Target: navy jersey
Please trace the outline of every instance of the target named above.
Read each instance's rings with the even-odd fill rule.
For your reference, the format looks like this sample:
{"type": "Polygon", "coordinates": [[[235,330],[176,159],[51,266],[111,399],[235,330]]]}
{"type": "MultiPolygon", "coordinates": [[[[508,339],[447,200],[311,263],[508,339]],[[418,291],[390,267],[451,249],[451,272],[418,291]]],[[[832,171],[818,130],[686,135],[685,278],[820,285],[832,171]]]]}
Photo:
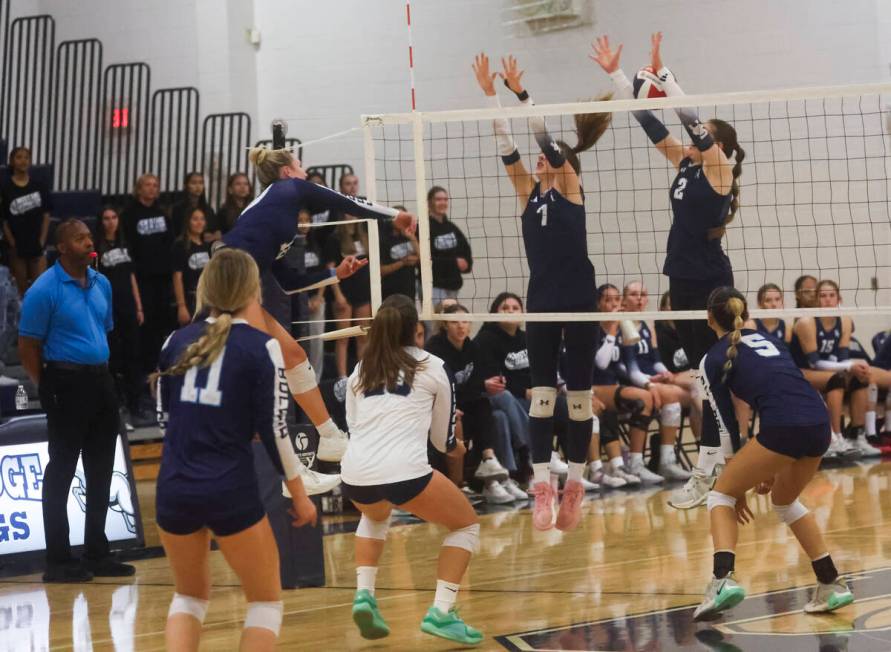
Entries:
{"type": "MultiPolygon", "coordinates": [[[[626,356],[633,356],[634,361],[641,372],[650,376],[655,375],[666,368],[662,364],[661,355],[658,348],[654,347],[652,333],[646,322],[640,322],[637,326],[640,340],[637,344],[623,347],[623,354],[626,356]]],[[[625,360],[625,366],[630,369],[630,364],[631,360],[625,360]]],[[[618,337],[621,338],[621,332],[618,337]]]]}
{"type": "Polygon", "coordinates": [[[777,321],[777,325],[773,331],[769,330],[761,319],[756,318],[754,321],[758,332],[766,337],[769,337],[784,344],[787,344],[785,340],[787,331],[785,321],[781,319],[777,321]]]}
{"type": "Polygon", "coordinates": [[[878,332],[874,335],[871,341],[873,352],[876,357],[877,358],[881,349],[882,349],[884,344],[889,338],[889,334],[891,331],[887,330],[878,332]]]}
{"type": "Polygon", "coordinates": [[[521,219],[523,236],[530,273],[527,297],[527,307],[530,312],[542,312],[591,311],[596,310],[595,293],[596,289],[594,269],[588,256],[585,207],[569,201],[555,189],[551,188],[542,195],[538,182],[529,198],[521,219]]]}
{"type": "Polygon", "coordinates": [[[778,346],[774,341],[751,329],[743,329],[733,367],[726,380],[722,381],[729,343],[729,334],[720,339],[707,353],[700,365],[702,383],[706,399],[703,438],[707,429],[716,428],[726,434],[738,432],[731,392],[744,401],[760,414],[760,426],[804,426],[821,424],[828,422],[828,412],[820,395],[806,380],[786,349],[778,346]]]}
{"type": "Polygon", "coordinates": [[[875,356],[872,363],[875,367],[887,370],[891,370],[891,337],[886,337],[881,339],[881,347],[875,350],[875,356]]]}
{"type": "Polygon", "coordinates": [[[720,238],[708,239],[708,231],[723,225],[729,210],[732,196],[718,194],[708,181],[701,165],[694,165],[691,159],[685,158],[680,163],[678,173],[670,189],[670,197],[673,219],[668,238],[666,258],[663,269],[665,275],[681,279],[696,280],[710,280],[727,276],[732,271],[730,261],[722,249],[720,238]]]}
{"type": "Polygon", "coordinates": [[[261,273],[271,269],[283,289],[288,290],[304,287],[329,277],[331,272],[325,269],[313,274],[303,274],[292,269],[285,263],[284,258],[298,234],[298,213],[305,209],[312,214],[319,213],[327,209],[339,210],[359,218],[396,217],[397,211],[354,197],[347,196],[322,186],[303,180],[290,178],[277,181],[270,185],[244,209],[232,228],[222,239],[226,245],[247,251],[256,261],[261,273]]]}
{"type": "MultiPolygon", "coordinates": [[[[830,328],[824,327],[822,318],[815,318],[817,347],[816,351],[820,360],[826,360],[835,362],[840,360],[840,343],[842,328],[842,318],[837,317],[830,328]]],[[[810,366],[805,353],[797,336],[793,334],[791,349],[794,361],[801,368],[806,368],[810,366]]]]}
{"type": "MultiPolygon", "coordinates": [[[[222,353],[209,366],[202,368],[193,367],[183,375],[161,376],[158,389],[158,418],[162,428],[166,431],[158,483],[173,491],[190,494],[255,487],[257,482],[253,462],[251,443],[255,433],[259,435],[277,468],[289,478],[295,475],[296,456],[279,454],[280,447],[291,444],[285,421],[289,402],[289,394],[280,347],[274,339],[241,320],[235,320],[222,353]]],[[[175,363],[187,347],[202,335],[208,324],[203,321],[191,324],[173,333],[165,344],[160,354],[159,369],[163,371],[175,363]]]]}

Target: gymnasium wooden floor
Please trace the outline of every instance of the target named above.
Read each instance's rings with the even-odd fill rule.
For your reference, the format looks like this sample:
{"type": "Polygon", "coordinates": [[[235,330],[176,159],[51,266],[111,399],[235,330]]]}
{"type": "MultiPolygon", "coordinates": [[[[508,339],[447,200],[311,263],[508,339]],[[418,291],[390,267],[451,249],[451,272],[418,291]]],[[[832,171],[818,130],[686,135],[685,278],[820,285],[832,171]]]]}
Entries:
{"type": "MultiPolygon", "coordinates": [[[[502,508],[482,516],[482,551],[474,560],[459,598],[462,616],[487,634],[480,649],[637,651],[708,650],[750,650],[883,652],[891,650],[891,462],[858,465],[824,471],[811,483],[804,498],[825,531],[838,567],[851,576],[857,603],[830,616],[806,617],[800,611],[814,578],[809,563],[785,528],[779,525],[763,497],[752,503],[758,519],[742,530],[736,572],[751,597],[719,621],[695,625],[690,618],[709,577],[712,551],[705,508],[682,513],[667,507],[665,490],[609,492],[587,498],[582,526],[570,534],[533,532],[528,509],[502,508]]],[[[355,582],[351,533],[325,536],[327,587],[286,592],[281,650],[447,650],[455,647],[419,633],[418,624],[433,596],[435,561],[443,532],[423,523],[392,527],[378,580],[378,600],[393,634],[379,642],[361,640],[349,617],[355,582]]],[[[163,650],[163,630],[172,587],[166,560],[162,557],[138,561],[134,581],[44,586],[35,575],[0,582],[0,650],[163,650]]],[[[212,553],[215,587],[204,631],[203,650],[235,650],[241,627],[244,602],[235,578],[216,551],[212,553]]],[[[151,482],[139,486],[149,545],[155,545],[151,482]]]]}

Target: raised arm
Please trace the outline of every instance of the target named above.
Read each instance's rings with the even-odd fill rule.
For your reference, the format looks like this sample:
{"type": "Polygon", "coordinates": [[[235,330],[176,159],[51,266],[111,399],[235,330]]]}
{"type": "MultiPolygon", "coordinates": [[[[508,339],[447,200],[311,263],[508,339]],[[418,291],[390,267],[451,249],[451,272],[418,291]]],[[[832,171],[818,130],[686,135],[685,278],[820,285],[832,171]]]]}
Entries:
{"type": "MultiPolygon", "coordinates": [[[[534,179],[525,167],[512,137],[508,120],[500,117],[494,120],[493,124],[497,147],[508,175],[520,200],[525,202],[534,188],[534,179]]],[[[490,72],[488,57],[483,53],[476,55],[472,66],[478,83],[486,96],[490,106],[494,108],[502,108],[494,86],[495,73],[490,72]]]]}
{"type": "MultiPolygon", "coordinates": [[[[703,154],[703,168],[710,183],[718,194],[726,194],[730,192],[733,182],[732,165],[723,151],[716,143],[709,130],[700,120],[694,107],[682,107],[676,109],[676,113],[696,148],[703,154]]],[[[658,78],[658,82],[668,97],[684,95],[672,72],[662,64],[660,50],[662,36],[661,31],[651,35],[651,65],[658,78]]]]}
{"type": "MultiPolygon", "coordinates": [[[[599,37],[592,45],[593,53],[588,57],[599,64],[612,80],[615,88],[615,98],[620,99],[633,99],[633,87],[631,82],[620,67],[620,59],[622,48],[622,43],[613,51],[610,45],[607,35],[599,37]]],[[[663,123],[649,110],[631,111],[633,117],[637,120],[655,147],[677,168],[683,158],[683,145],[678,139],[671,135],[663,123]]]]}
{"type": "Polygon", "coordinates": [[[712,437],[704,441],[715,441],[720,438],[725,439],[740,432],[730,391],[722,381],[722,366],[719,362],[710,360],[707,354],[701,361],[699,380],[702,395],[705,399],[702,405],[703,410],[702,437],[712,437]],[[714,436],[717,431],[718,437],[714,436]]]}
{"type": "Polygon", "coordinates": [[[416,222],[415,216],[410,213],[381,205],[362,198],[346,195],[320,185],[301,179],[295,179],[290,180],[297,185],[298,192],[305,206],[313,214],[321,212],[327,209],[338,211],[342,213],[364,219],[373,219],[392,218],[400,229],[412,228],[416,222]]]}

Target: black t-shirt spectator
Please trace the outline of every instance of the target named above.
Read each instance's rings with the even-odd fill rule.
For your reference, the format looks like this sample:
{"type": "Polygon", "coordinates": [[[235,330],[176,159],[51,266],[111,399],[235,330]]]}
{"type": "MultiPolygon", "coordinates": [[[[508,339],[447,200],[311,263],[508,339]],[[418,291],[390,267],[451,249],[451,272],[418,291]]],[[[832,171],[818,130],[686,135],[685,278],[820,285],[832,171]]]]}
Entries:
{"type": "MultiPolygon", "coordinates": [[[[367,265],[358,270],[355,274],[340,281],[339,286],[342,293],[352,307],[359,307],[370,303],[370,277],[367,265]]],[[[342,250],[342,244],[339,232],[335,231],[327,239],[324,250],[324,256],[325,262],[338,266],[345,256],[342,250]]],[[[353,244],[353,255],[360,258],[367,258],[367,252],[361,240],[356,239],[353,244]]]]}
{"type": "Polygon", "coordinates": [[[133,262],[127,247],[119,241],[112,241],[104,240],[97,243],[98,263],[98,270],[108,278],[111,284],[113,303],[116,308],[120,303],[131,304],[135,307],[131,281],[131,275],[134,270],[133,262]]]}
{"type": "Polygon", "coordinates": [[[183,232],[184,226],[187,221],[195,209],[201,209],[205,215],[206,221],[205,231],[214,232],[220,230],[220,226],[214,212],[203,197],[196,206],[188,197],[173,205],[171,212],[171,229],[174,237],[179,237],[183,232]]]}
{"type": "Polygon", "coordinates": [[[462,272],[458,269],[457,258],[464,258],[468,264],[468,268],[465,273],[469,273],[472,269],[473,260],[470,246],[462,231],[445,216],[441,223],[432,217],[429,221],[430,227],[433,287],[449,290],[459,290],[463,285],[462,272]]]}
{"type": "Polygon", "coordinates": [[[531,375],[529,364],[525,331],[518,328],[513,336],[500,327],[499,323],[487,322],[482,327],[474,339],[486,361],[486,366],[495,369],[505,378],[507,390],[516,397],[522,399],[526,399],[526,391],[531,388],[531,375]]]}
{"type": "Polygon", "coordinates": [[[27,258],[40,257],[43,253],[43,248],[40,243],[40,236],[45,214],[51,212],[51,203],[49,193],[43,184],[31,178],[25,186],[20,186],[9,179],[5,181],[0,191],[2,198],[2,218],[7,223],[15,241],[16,252],[19,256],[27,258]]]}
{"type": "Polygon", "coordinates": [[[121,213],[121,219],[131,254],[138,272],[151,275],[171,274],[172,269],[170,253],[173,240],[173,236],[169,219],[157,202],[148,207],[135,200],[121,213]]]}
{"type": "Polygon", "coordinates": [[[196,244],[190,240],[186,241],[177,240],[172,247],[173,271],[182,273],[183,288],[189,305],[190,312],[193,312],[198,282],[202,270],[208,263],[210,259],[211,243],[196,244]]]}
{"type": "Polygon", "coordinates": [[[311,229],[309,234],[303,237],[303,271],[308,274],[319,272],[325,265],[325,259],[324,254],[316,236],[316,229],[311,229]]]}
{"type": "Polygon", "coordinates": [[[224,234],[231,230],[241,213],[244,209],[239,207],[233,202],[226,200],[220,207],[215,216],[215,226],[224,234]]]}
{"type": "Polygon", "coordinates": [[[461,350],[456,349],[448,339],[445,331],[440,331],[428,340],[425,346],[426,350],[442,359],[454,375],[456,404],[462,410],[461,406],[484,397],[485,393],[484,383],[487,378],[497,375],[497,370],[489,367],[476,342],[468,337],[465,341],[461,350]]]}
{"type": "Polygon", "coordinates": [[[660,320],[656,322],[656,334],[660,356],[666,367],[673,373],[689,370],[691,368],[676,329],[663,321],[660,320]]]}
{"type": "MultiPolygon", "coordinates": [[[[396,233],[389,225],[380,225],[380,261],[382,266],[398,262],[408,256],[417,254],[410,239],[400,233],[396,233]]],[[[382,297],[386,298],[394,294],[402,294],[412,299],[416,298],[416,265],[400,267],[399,269],[381,278],[382,297]]]]}

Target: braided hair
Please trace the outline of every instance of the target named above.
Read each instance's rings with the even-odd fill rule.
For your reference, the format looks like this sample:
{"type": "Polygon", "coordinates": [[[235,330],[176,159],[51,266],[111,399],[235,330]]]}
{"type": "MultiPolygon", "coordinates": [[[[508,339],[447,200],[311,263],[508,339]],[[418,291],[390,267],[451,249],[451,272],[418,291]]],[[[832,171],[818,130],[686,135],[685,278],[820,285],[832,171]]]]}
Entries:
{"type": "Polygon", "coordinates": [[[741,330],[745,322],[749,318],[746,299],[739,291],[734,288],[725,286],[717,288],[710,294],[707,305],[710,316],[722,329],[730,333],[728,346],[726,354],[727,359],[722,369],[722,382],[726,382],[733,369],[733,364],[738,355],[737,348],[741,338],[741,330]]]}
{"type": "Polygon", "coordinates": [[[732,169],[733,180],[730,192],[731,198],[730,208],[723,224],[708,231],[708,239],[720,239],[726,231],[726,226],[732,222],[738,209],[740,189],[738,179],[742,171],[742,162],[747,154],[738,143],[736,130],[730,124],[725,121],[716,118],[709,121],[713,129],[713,136],[715,140],[721,143],[722,150],[728,159],[734,157],[735,163],[732,169]]]}

